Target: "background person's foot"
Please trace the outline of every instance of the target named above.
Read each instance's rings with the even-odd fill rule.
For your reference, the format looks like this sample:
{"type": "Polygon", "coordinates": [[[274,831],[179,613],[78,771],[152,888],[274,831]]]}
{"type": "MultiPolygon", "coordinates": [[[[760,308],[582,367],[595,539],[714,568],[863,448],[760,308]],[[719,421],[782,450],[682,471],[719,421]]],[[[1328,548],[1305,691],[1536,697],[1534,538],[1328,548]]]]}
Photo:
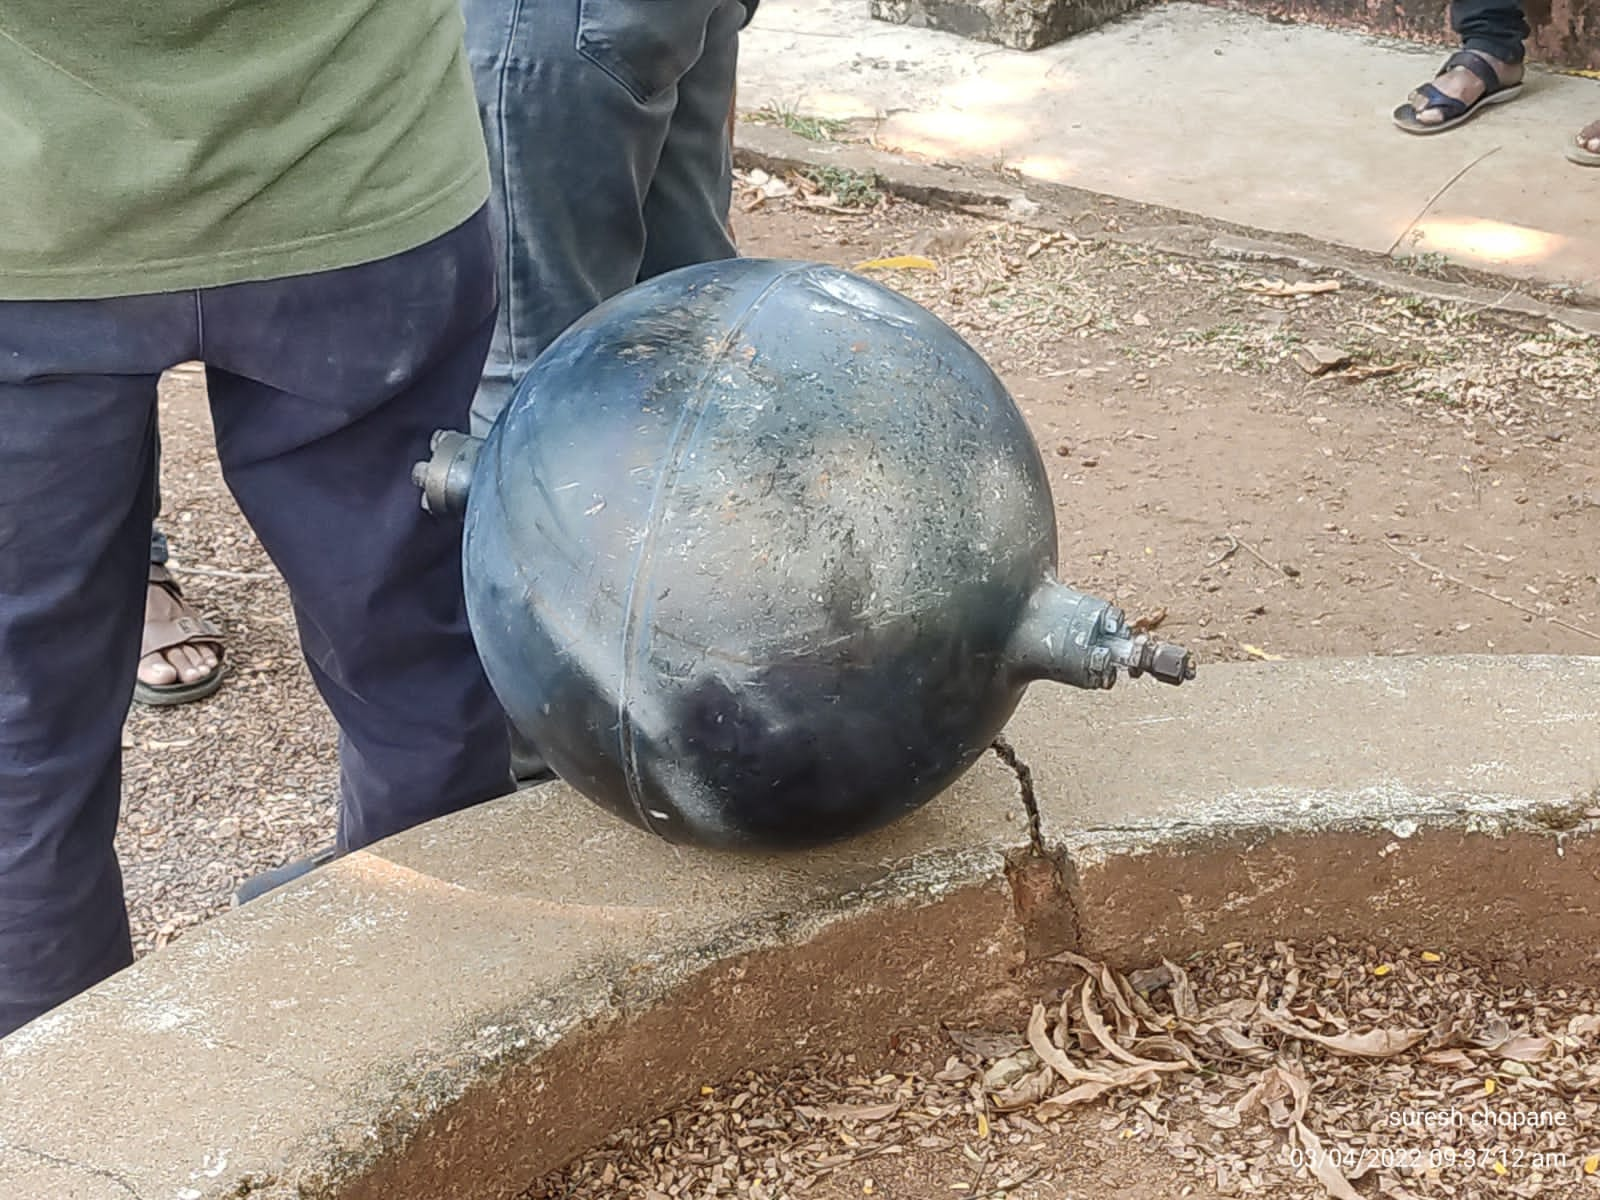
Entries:
{"type": "Polygon", "coordinates": [[[214,693],[223,678],[221,632],[191,607],[165,567],[151,563],[147,592],[144,631],[134,699],[142,704],[160,706],[192,702],[214,693]]]}
{"type": "Polygon", "coordinates": [[[1600,119],[1587,124],[1575,137],[1574,143],[1568,150],[1568,158],[1583,165],[1600,166],[1600,119]]]}

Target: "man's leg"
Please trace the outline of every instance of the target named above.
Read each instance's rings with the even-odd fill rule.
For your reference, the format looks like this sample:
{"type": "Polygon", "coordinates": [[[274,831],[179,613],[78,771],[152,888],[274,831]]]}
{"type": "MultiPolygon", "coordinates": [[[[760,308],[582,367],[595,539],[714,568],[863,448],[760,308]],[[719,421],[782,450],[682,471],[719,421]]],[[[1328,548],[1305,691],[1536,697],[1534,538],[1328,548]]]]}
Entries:
{"type": "Polygon", "coordinates": [[[732,114],[737,66],[739,31],[747,14],[742,0],[725,0],[713,13],[706,29],[702,54],[677,85],[677,101],[664,145],[645,200],[646,247],[639,274],[640,281],[685,266],[732,257],[738,254],[727,227],[732,193],[732,114]]]}
{"type": "Polygon", "coordinates": [[[537,356],[561,331],[600,302],[638,282],[646,253],[645,205],[679,102],[679,83],[700,61],[714,18],[720,19],[727,0],[674,0],[670,3],[609,0],[464,0],[468,45],[494,180],[492,207],[500,240],[500,275],[504,296],[483,382],[472,407],[472,432],[483,435],[537,356]]]}
{"type": "Polygon", "coordinates": [[[423,513],[409,468],[427,457],[433,430],[463,425],[484,359],[496,307],[494,263],[487,218],[481,213],[460,228],[418,249],[375,263],[298,278],[209,290],[202,294],[204,357],[223,473],[243,512],[287,582],[311,674],[340,725],[341,803],[338,848],[348,850],[512,790],[506,725],[482,670],[466,622],[460,562],[461,526],[423,513]]]}
{"type": "MultiPolygon", "coordinates": [[[[646,255],[645,205],[680,103],[680,82],[694,72],[726,0],[675,0],[667,4],[627,0],[463,0],[467,41],[493,178],[492,204],[503,296],[488,360],[471,412],[471,432],[484,437],[537,356],[574,320],[639,280],[646,255]]],[[[512,730],[515,777],[527,783],[550,777],[537,748],[512,730]]]]}
{"type": "Polygon", "coordinates": [[[129,931],[113,840],[119,812],[120,741],[137,665],[153,502],[155,407],[159,371],[192,350],[194,301],[188,295],[81,302],[0,303],[0,410],[7,430],[0,440],[0,769],[0,1037],[131,962],[129,931]]]}
{"type": "Polygon", "coordinates": [[[1524,58],[1524,42],[1531,32],[1521,0],[1454,0],[1450,8],[1451,29],[1461,38],[1463,48],[1475,51],[1505,64],[1521,64],[1524,58]]]}

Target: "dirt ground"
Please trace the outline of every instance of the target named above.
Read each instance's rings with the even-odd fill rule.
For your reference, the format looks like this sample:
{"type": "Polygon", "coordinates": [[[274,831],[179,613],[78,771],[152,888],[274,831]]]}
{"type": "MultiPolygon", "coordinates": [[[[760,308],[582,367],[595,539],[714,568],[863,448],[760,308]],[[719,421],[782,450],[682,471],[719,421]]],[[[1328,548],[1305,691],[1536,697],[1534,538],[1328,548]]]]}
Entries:
{"type": "MultiPolygon", "coordinates": [[[[1229,260],[1175,256],[1132,244],[1033,231],[966,214],[892,202],[864,214],[809,210],[787,199],[738,216],[744,252],[855,265],[890,255],[924,255],[934,269],[873,269],[955,325],[997,368],[1034,426],[1055,487],[1063,579],[1161,622],[1162,636],[1191,645],[1201,662],[1284,657],[1437,653],[1593,653],[1600,641],[1600,597],[1594,548],[1600,541],[1600,346],[1558,327],[1506,323],[1492,313],[1229,260]],[[1317,376],[1296,361],[1313,351],[1340,364],[1317,376]]],[[[119,842],[140,953],[219,912],[242,877],[325,845],[333,833],[334,731],[301,666],[286,595],[222,486],[212,458],[201,377],[179,370],[163,388],[165,518],[180,581],[227,634],[230,680],[210,702],[169,710],[135,710],[128,723],[126,800],[119,842]]],[[[1072,1146],[1050,1191],[1005,1188],[987,1175],[955,1190],[944,1159],[907,1158],[898,1177],[842,1174],[857,1195],[1159,1197],[1209,1194],[1125,1145],[1085,1136],[1072,1146]]]]}

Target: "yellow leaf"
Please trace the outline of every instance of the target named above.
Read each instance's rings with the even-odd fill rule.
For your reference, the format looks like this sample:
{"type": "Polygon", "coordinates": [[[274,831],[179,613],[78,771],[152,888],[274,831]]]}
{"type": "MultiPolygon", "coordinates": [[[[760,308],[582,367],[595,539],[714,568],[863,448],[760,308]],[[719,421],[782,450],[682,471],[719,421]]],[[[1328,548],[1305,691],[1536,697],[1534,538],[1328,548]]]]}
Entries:
{"type": "Polygon", "coordinates": [[[1442,961],[1442,956],[1434,952],[1428,951],[1423,951],[1420,956],[1423,962],[1432,963],[1437,963],[1442,961]]]}
{"type": "Polygon", "coordinates": [[[707,1086],[702,1086],[699,1093],[703,1096],[710,1096],[714,1094],[714,1088],[707,1086]]]}
{"type": "Polygon", "coordinates": [[[855,270],[881,269],[898,270],[937,270],[937,264],[931,259],[917,255],[900,255],[868,260],[857,264],[855,270]]]}
{"type": "Polygon", "coordinates": [[[980,1112],[977,1117],[977,1131],[979,1139],[987,1139],[990,1131],[987,1117],[980,1112]]]}
{"type": "Polygon", "coordinates": [[[1120,1137],[1125,1140],[1130,1139],[1136,1136],[1136,1130],[1131,1128],[1124,1128],[1120,1133],[1120,1137]]]}
{"type": "Polygon", "coordinates": [[[1594,1174],[1600,1170],[1600,1155],[1591,1155],[1583,1161],[1583,1170],[1585,1174],[1594,1174]]]}
{"type": "Polygon", "coordinates": [[[1486,1095],[1493,1095],[1497,1089],[1496,1081],[1492,1078],[1486,1078],[1484,1081],[1484,1091],[1486,1095]]]}
{"type": "Polygon", "coordinates": [[[1282,656],[1267,652],[1260,648],[1246,643],[1241,643],[1241,648],[1249,657],[1265,661],[1283,661],[1282,656]]]}
{"type": "Polygon", "coordinates": [[[874,1189],[874,1182],[870,1179],[866,1179],[862,1185],[862,1192],[869,1195],[873,1193],[874,1189]]]}
{"type": "Polygon", "coordinates": [[[1502,1162],[1497,1161],[1491,1164],[1491,1169],[1498,1175],[1503,1176],[1509,1172],[1506,1167],[1502,1162]]]}
{"type": "Polygon", "coordinates": [[[1381,964],[1373,969],[1373,974],[1380,978],[1389,974],[1392,970],[1392,966],[1388,964],[1381,964]]]}

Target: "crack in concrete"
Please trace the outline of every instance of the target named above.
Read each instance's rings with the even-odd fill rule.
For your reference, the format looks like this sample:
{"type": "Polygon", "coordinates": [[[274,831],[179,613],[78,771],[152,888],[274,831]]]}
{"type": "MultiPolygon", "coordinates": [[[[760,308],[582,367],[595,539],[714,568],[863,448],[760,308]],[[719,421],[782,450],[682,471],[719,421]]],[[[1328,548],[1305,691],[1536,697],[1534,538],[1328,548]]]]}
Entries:
{"type": "Polygon", "coordinates": [[[1067,851],[1052,853],[1046,845],[1032,770],[1002,734],[994,739],[990,747],[1017,778],[1020,797],[1028,815],[1029,850],[1027,858],[1008,856],[1006,876],[1015,901],[1029,961],[1039,961],[1066,949],[1079,950],[1083,943],[1083,927],[1080,913],[1076,867],[1067,851]]]}
{"type": "Polygon", "coordinates": [[[992,741],[992,749],[1016,777],[1022,802],[1028,814],[1028,835],[1032,852],[1041,857],[1049,857],[1042,834],[1042,819],[1035,795],[1031,768],[1021,760],[1015,749],[1002,734],[992,741]]]}
{"type": "Polygon", "coordinates": [[[99,1167],[32,1148],[0,1140],[0,1146],[49,1164],[81,1171],[103,1178],[115,1184],[137,1200],[144,1200],[140,1192],[120,1174],[107,1168],[99,1167]]]}

